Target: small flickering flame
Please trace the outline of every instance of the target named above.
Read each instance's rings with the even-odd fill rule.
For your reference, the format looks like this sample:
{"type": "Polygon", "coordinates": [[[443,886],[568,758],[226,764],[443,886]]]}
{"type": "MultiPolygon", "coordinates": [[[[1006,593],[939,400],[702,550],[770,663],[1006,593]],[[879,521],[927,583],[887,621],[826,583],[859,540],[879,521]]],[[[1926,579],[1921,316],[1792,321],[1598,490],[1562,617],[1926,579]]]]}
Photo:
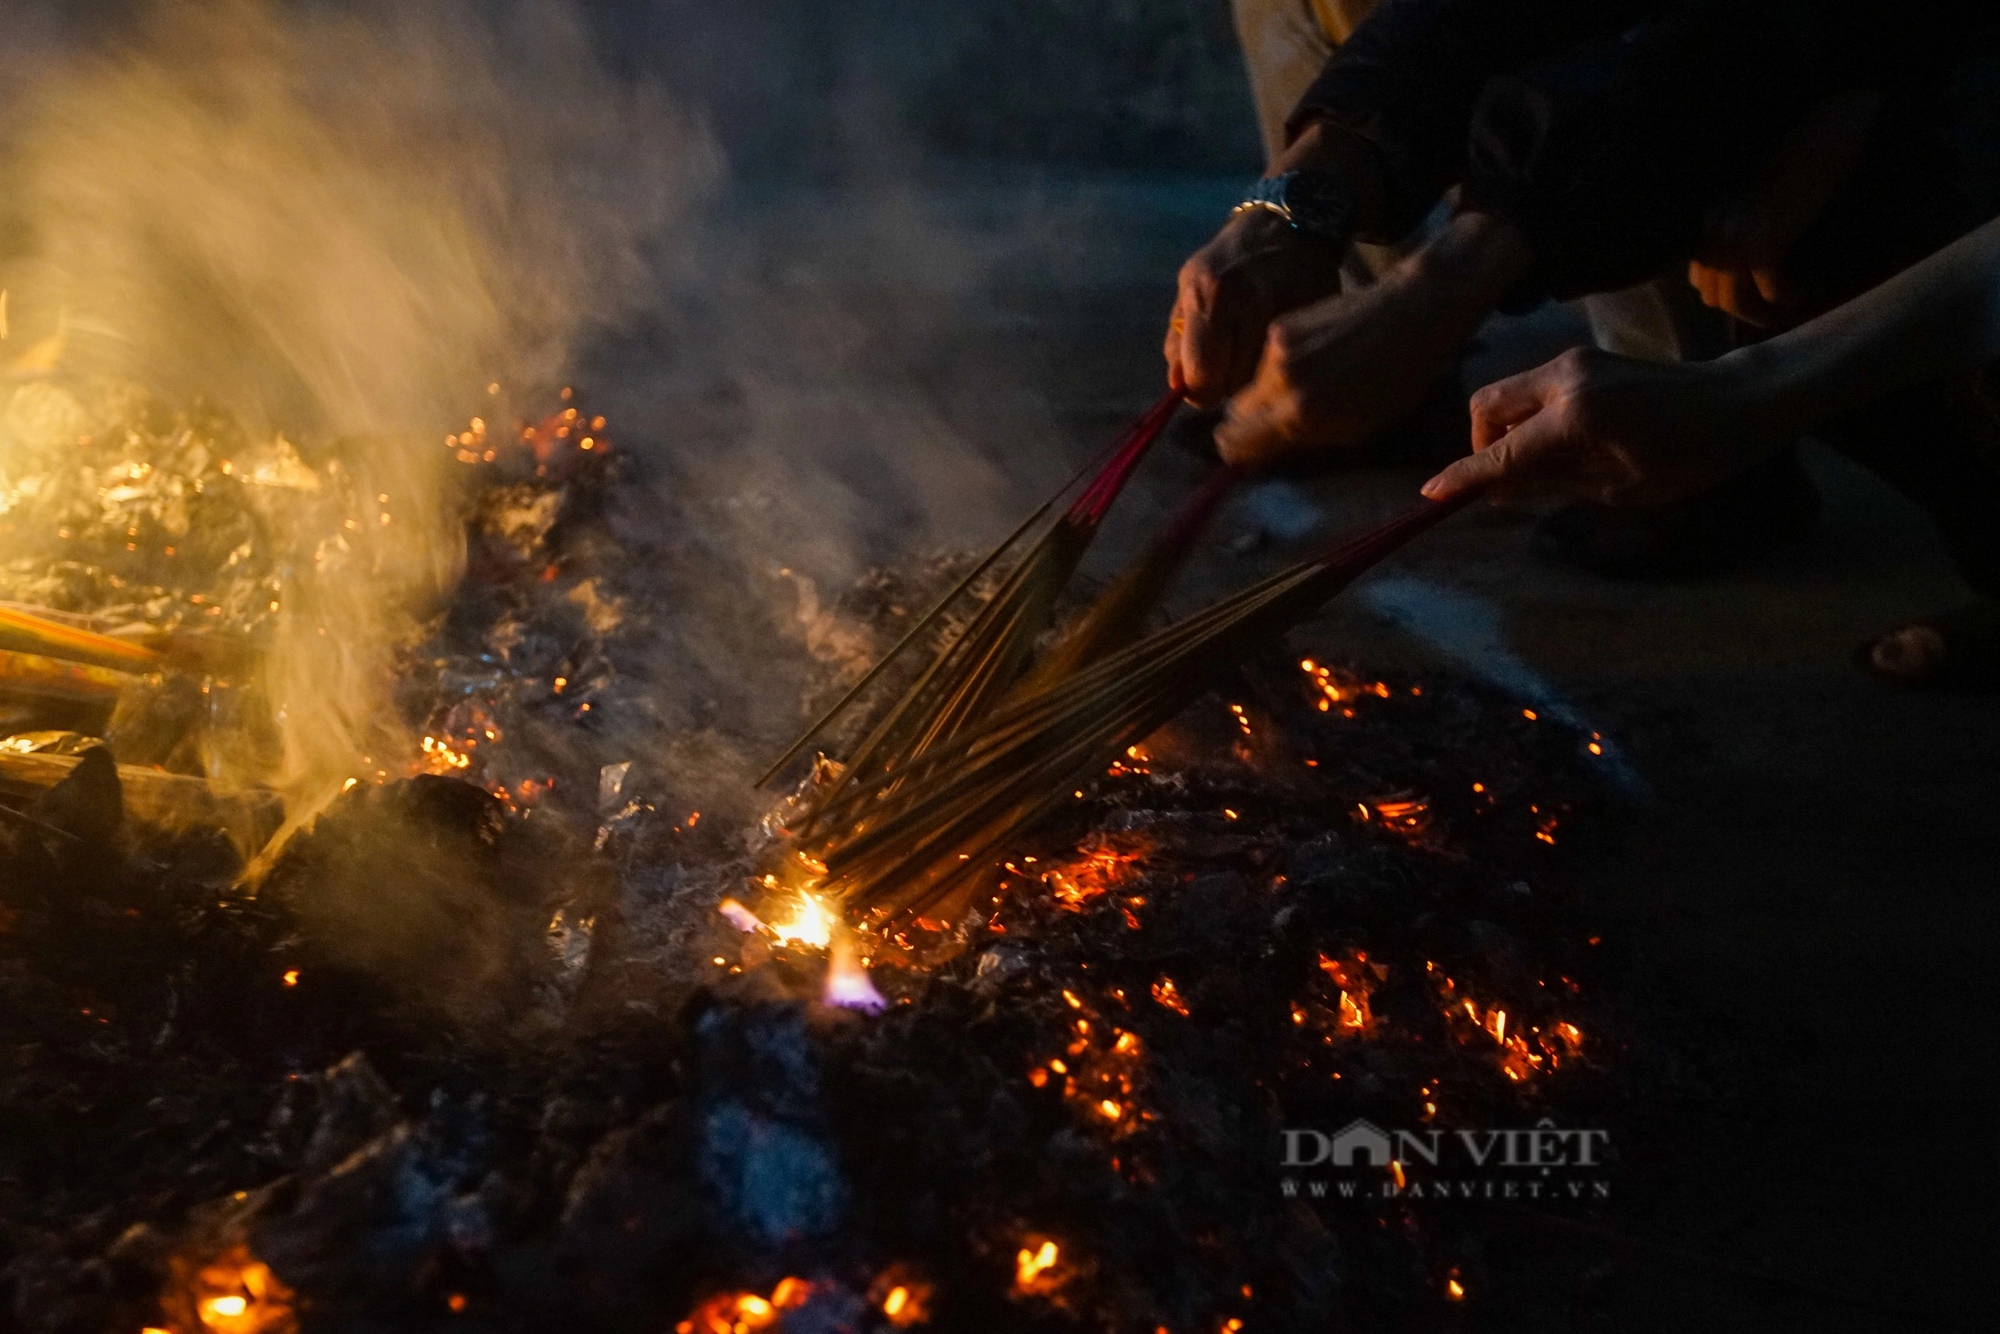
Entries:
{"type": "Polygon", "coordinates": [[[1151,995],[1157,1003],[1185,1017],[1190,1013],[1184,997],[1180,994],[1173,980],[1168,977],[1163,977],[1151,986],[1151,995]]]}
{"type": "Polygon", "coordinates": [[[1448,1277],[1445,1287],[1445,1294],[1448,1301],[1459,1302],[1463,1300],[1466,1294],[1466,1290],[1455,1271],[1448,1277]]]}
{"type": "Polygon", "coordinates": [[[733,898],[724,898],[717,906],[718,912],[738,930],[747,934],[752,934],[768,929],[755,913],[733,898]]]}
{"type": "Polygon", "coordinates": [[[1045,1284],[1044,1276],[1056,1265],[1059,1254],[1057,1244],[1052,1240],[1042,1240],[1038,1246],[1023,1247],[1017,1254],[1016,1286],[1018,1290],[1029,1291],[1045,1284]]]}
{"type": "Polygon", "coordinates": [[[293,987],[298,984],[300,976],[299,970],[295,969],[289,969],[283,975],[282,980],[284,985],[288,987],[293,987]]]}
{"type": "Polygon", "coordinates": [[[823,999],[827,1005],[875,1013],[887,1008],[888,1002],[873,984],[865,967],[857,957],[846,932],[840,932],[833,938],[823,999]]]}

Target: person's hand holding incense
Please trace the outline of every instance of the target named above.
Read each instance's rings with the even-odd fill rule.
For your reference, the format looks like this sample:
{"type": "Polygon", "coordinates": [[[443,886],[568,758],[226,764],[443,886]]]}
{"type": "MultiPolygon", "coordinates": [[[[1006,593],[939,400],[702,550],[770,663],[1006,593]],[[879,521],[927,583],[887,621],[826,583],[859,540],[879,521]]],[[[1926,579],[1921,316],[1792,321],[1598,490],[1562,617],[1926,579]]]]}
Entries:
{"type": "Polygon", "coordinates": [[[1882,98],[1875,92],[1855,89],[1832,96],[1813,108],[1779,146],[1761,176],[1750,187],[1709,209],[1701,245],[1689,265],[1688,276],[1704,303],[1756,328],[1785,328],[1814,311],[1813,295],[1797,289],[1784,264],[1794,247],[1833,202],[1862,161],[1882,98]]]}
{"type": "Polygon", "coordinates": [[[1337,183],[1342,217],[1325,220],[1332,230],[1299,223],[1280,199],[1246,203],[1233,212],[1216,236],[1187,260],[1178,274],[1176,299],[1163,344],[1169,382],[1198,407],[1214,407],[1249,382],[1264,348],[1267,329],[1275,318],[1339,291],[1341,264],[1354,231],[1375,222],[1384,188],[1374,150],[1355,137],[1319,121],[1308,123],[1272,168],[1267,185],[1297,173],[1337,183]]]}
{"type": "Polygon", "coordinates": [[[1451,370],[1457,355],[1495,303],[1529,266],[1530,254],[1525,236],[1511,223],[1484,213],[1466,212],[1371,285],[1328,298],[1273,322],[1251,384],[1231,399],[1215,438],[1223,461],[1243,469],[1259,470],[1300,460],[1316,453],[1353,448],[1419,404],[1437,381],[1451,370]]]}
{"type": "Polygon", "coordinates": [[[1483,388],[1472,399],[1474,452],[1427,482],[1423,494],[1440,501],[1484,485],[1504,492],[1543,487],[1611,504],[1651,504],[1691,493],[1748,466],[1773,447],[1853,408],[1900,389],[1969,371],[2000,359],[2000,219],[1986,224],[1870,291],[1796,328],[1708,363],[1648,364],[1589,349],[1574,349],[1543,366],[1483,388]]]}
{"type": "Polygon", "coordinates": [[[1586,348],[1576,348],[1537,368],[1484,387],[1471,397],[1473,455],[1456,462],[1425,485],[1423,495],[1440,502],[1481,486],[1511,500],[1542,492],[1609,505],[1655,505],[1695,494],[1751,464],[1780,442],[1752,430],[1746,386],[1731,359],[1705,363],[1653,363],[1586,348]]]}

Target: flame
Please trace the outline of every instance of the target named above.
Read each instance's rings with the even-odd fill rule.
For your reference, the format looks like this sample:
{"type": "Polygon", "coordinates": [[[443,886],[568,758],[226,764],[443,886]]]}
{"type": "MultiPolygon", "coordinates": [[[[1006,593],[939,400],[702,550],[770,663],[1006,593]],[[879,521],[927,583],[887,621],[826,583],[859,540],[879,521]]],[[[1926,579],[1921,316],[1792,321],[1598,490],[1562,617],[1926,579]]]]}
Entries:
{"type": "Polygon", "coordinates": [[[1157,1003],[1185,1017],[1190,1013],[1187,1003],[1170,977],[1163,977],[1152,985],[1150,993],[1157,1003]]]}
{"type": "Polygon", "coordinates": [[[866,968],[857,957],[847,932],[843,931],[834,934],[823,996],[824,1004],[874,1013],[887,1008],[888,1002],[874,985],[866,968]]]}
{"type": "Polygon", "coordinates": [[[771,929],[783,943],[823,949],[828,947],[833,940],[835,919],[814,895],[800,891],[797,911],[789,923],[771,923],[771,929]]]}
{"type": "Polygon", "coordinates": [[[769,929],[752,911],[732,897],[726,897],[717,906],[718,912],[738,930],[747,934],[752,934],[769,929]]]}

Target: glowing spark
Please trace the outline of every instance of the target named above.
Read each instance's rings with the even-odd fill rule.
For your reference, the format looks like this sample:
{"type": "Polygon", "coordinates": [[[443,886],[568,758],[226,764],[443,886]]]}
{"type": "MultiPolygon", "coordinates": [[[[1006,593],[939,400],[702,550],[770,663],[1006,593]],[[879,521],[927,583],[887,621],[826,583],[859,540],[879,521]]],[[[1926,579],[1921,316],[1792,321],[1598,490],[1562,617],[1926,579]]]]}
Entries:
{"type": "Polygon", "coordinates": [[[283,975],[283,984],[288,987],[292,987],[297,985],[299,980],[300,974],[298,969],[292,969],[286,971],[283,975]]]}

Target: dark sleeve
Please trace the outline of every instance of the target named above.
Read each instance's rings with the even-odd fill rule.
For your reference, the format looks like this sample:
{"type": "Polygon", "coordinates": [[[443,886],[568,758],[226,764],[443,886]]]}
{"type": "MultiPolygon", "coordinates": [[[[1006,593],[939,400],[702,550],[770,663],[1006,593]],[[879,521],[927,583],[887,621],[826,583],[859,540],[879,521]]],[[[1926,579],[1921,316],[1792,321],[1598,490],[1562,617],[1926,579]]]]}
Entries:
{"type": "Polygon", "coordinates": [[[1366,139],[1380,154],[1388,188],[1390,216],[1382,233],[1361,239],[1393,242],[1409,232],[1464,171],[1471,113],[1486,82],[1495,74],[1533,60],[1546,58],[1593,36],[1612,32],[1662,5],[1635,0],[1383,0],[1332,58],[1306,93],[1287,124],[1292,136],[1309,120],[1325,119],[1366,139]]]}
{"type": "Polygon", "coordinates": [[[1515,309],[1545,295],[1561,299],[1631,286],[1687,258],[1699,240],[1705,212],[1713,203],[1746,185],[1813,100],[1829,91],[1822,30],[1806,7],[1777,1],[1708,0],[1685,5],[1562,57],[1524,66],[1486,80],[1472,113],[1461,204],[1505,216],[1526,231],[1534,251],[1535,269],[1507,305],[1515,309]]]}

